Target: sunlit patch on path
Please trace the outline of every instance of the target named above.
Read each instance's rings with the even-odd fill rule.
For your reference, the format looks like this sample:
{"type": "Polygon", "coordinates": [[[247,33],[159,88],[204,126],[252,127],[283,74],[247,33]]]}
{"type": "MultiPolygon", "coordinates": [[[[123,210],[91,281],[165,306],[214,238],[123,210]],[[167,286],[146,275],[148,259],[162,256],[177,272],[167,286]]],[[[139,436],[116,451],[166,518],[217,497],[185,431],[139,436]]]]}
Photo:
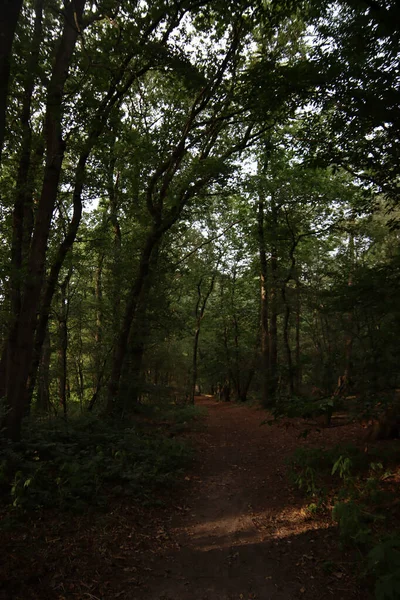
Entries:
{"type": "Polygon", "coordinates": [[[135,597],[141,600],[292,600],[298,598],[348,600],[368,600],[364,592],[360,594],[337,543],[337,535],[328,517],[311,518],[306,508],[307,502],[298,491],[292,488],[287,477],[285,459],[299,443],[297,433],[280,427],[259,427],[264,414],[248,407],[216,402],[209,398],[199,398],[198,402],[208,408],[209,414],[205,430],[195,436],[199,459],[187,479],[183,505],[172,518],[168,530],[174,552],[168,547],[163,555],[154,561],[152,575],[135,597]],[[338,571],[333,577],[323,569],[327,561],[336,561],[338,571]]]}

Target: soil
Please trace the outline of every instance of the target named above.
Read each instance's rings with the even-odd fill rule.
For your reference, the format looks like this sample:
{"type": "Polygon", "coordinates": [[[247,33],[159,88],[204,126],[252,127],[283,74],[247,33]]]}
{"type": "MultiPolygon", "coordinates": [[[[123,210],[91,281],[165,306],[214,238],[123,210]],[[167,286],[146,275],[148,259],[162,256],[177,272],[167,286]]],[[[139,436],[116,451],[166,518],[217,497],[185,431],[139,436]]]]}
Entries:
{"type": "Polygon", "coordinates": [[[138,507],[126,500],[114,502],[105,513],[90,512],[80,516],[43,515],[40,519],[25,524],[8,536],[3,534],[2,547],[8,553],[0,572],[3,577],[0,599],[21,599],[156,600],[293,600],[299,598],[310,600],[366,600],[370,597],[357,578],[358,557],[340,548],[337,530],[327,515],[310,517],[307,507],[309,501],[291,485],[287,475],[286,459],[298,445],[333,445],[343,440],[360,441],[363,433],[358,425],[333,426],[324,430],[314,427],[306,439],[298,438],[305,424],[291,421],[271,426],[263,424],[265,413],[249,406],[218,402],[209,397],[197,397],[196,402],[208,410],[205,427],[188,433],[197,450],[197,460],[166,508],[138,507]]]}

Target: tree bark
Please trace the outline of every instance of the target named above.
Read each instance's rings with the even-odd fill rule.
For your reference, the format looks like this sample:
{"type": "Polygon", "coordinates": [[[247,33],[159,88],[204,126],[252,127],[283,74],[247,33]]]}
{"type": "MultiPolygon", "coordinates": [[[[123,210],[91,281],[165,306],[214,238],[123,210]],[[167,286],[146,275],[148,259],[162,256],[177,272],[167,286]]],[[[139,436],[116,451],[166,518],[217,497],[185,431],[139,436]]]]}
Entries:
{"type": "Polygon", "coordinates": [[[271,251],[271,280],[270,303],[270,318],[269,341],[270,346],[269,355],[270,372],[269,375],[269,397],[273,399],[276,395],[278,382],[278,341],[277,318],[278,301],[277,300],[278,288],[277,273],[278,269],[277,242],[277,230],[278,218],[277,209],[273,195],[271,201],[271,234],[272,238],[271,251]]]}
{"type": "Polygon", "coordinates": [[[302,385],[302,376],[301,355],[300,334],[301,312],[301,302],[300,283],[298,275],[296,277],[296,343],[296,348],[295,352],[296,360],[296,381],[295,392],[297,395],[301,395],[302,385]]]}
{"type": "Polygon", "coordinates": [[[0,165],[1,162],[5,133],[8,91],[10,72],[10,64],[12,52],[12,47],[19,16],[23,2],[23,0],[2,0],[0,4],[0,11],[1,15],[0,22],[0,165]]]}
{"type": "Polygon", "coordinates": [[[103,275],[104,254],[101,254],[98,259],[98,262],[95,274],[95,283],[96,323],[94,341],[95,346],[94,349],[94,366],[93,389],[93,395],[99,388],[101,376],[102,359],[103,353],[102,349],[103,343],[103,285],[102,281],[103,275]]]}
{"type": "Polygon", "coordinates": [[[202,320],[203,320],[208,300],[213,290],[216,276],[216,272],[212,276],[210,283],[202,302],[201,301],[201,287],[203,278],[201,278],[197,285],[198,298],[195,311],[196,323],[193,347],[192,379],[191,393],[190,398],[191,403],[194,404],[198,370],[198,363],[197,359],[198,353],[198,347],[201,325],[202,320]]]}
{"type": "Polygon", "coordinates": [[[292,396],[294,393],[294,377],[293,368],[292,353],[290,345],[289,336],[289,329],[291,309],[290,304],[287,298],[287,282],[286,280],[282,288],[282,297],[285,308],[283,330],[283,339],[286,356],[288,376],[288,380],[289,392],[292,396]]]}
{"type": "MultiPolygon", "coordinates": [[[[66,236],[59,246],[48,277],[46,282],[40,309],[38,323],[36,331],[34,352],[30,374],[29,391],[26,402],[30,403],[36,379],[37,369],[40,359],[40,355],[52,301],[60,272],[68,253],[72,247],[76,237],[82,216],[82,193],[84,185],[87,161],[97,140],[103,131],[112,108],[118,103],[137,76],[137,73],[132,73],[122,88],[117,91],[118,84],[124,73],[123,67],[121,67],[118,77],[113,79],[107,94],[94,116],[89,134],[78,161],[76,169],[73,196],[73,215],[66,236]]],[[[145,67],[139,73],[145,72],[150,67],[145,67]]]]}
{"type": "MultiPolygon", "coordinates": [[[[353,344],[353,334],[352,330],[353,322],[353,315],[352,311],[349,311],[346,317],[347,330],[345,335],[344,356],[344,370],[343,375],[338,377],[338,384],[334,395],[341,396],[346,395],[351,387],[353,344]]],[[[352,230],[349,235],[349,250],[348,254],[349,258],[349,264],[348,287],[353,286],[353,275],[355,256],[354,234],[352,230]]]]}
{"type": "Polygon", "coordinates": [[[6,434],[14,440],[19,440],[21,423],[25,410],[28,378],[31,370],[34,348],[35,336],[44,272],[47,248],[52,215],[57,195],[65,147],[61,128],[64,88],[79,32],[78,25],[82,17],[85,0],[77,0],[66,7],[63,31],[57,53],[48,90],[45,125],[46,153],[46,162],[41,195],[37,207],[28,263],[27,275],[21,302],[20,318],[16,327],[11,330],[8,340],[7,361],[7,401],[9,409],[5,420],[6,434]]]}
{"type": "Polygon", "coordinates": [[[49,331],[47,330],[43,346],[43,350],[40,363],[39,370],[37,401],[37,410],[41,413],[48,413],[50,408],[50,391],[49,387],[50,383],[49,374],[51,354],[51,348],[49,331]]]}
{"type": "Polygon", "coordinates": [[[32,135],[30,123],[32,99],[36,76],[39,57],[39,52],[42,35],[43,5],[44,0],[36,0],[35,7],[35,21],[30,54],[27,61],[25,82],[20,120],[22,133],[22,143],[20,153],[18,170],[15,189],[15,200],[13,212],[13,221],[12,228],[13,232],[11,248],[11,266],[10,287],[11,309],[13,316],[17,320],[20,313],[21,303],[21,285],[24,275],[23,265],[26,267],[27,250],[29,246],[33,220],[32,209],[32,185],[29,185],[29,177],[31,162],[32,135]]]}
{"type": "Polygon", "coordinates": [[[295,233],[291,226],[287,212],[286,215],[286,222],[291,235],[292,243],[289,252],[290,265],[287,274],[282,283],[282,287],[281,291],[282,295],[282,299],[285,307],[283,331],[283,338],[285,351],[286,355],[288,375],[288,381],[289,393],[293,396],[295,387],[295,382],[293,366],[292,351],[290,346],[289,333],[291,310],[290,302],[287,297],[287,286],[289,282],[295,278],[296,266],[296,258],[295,253],[297,246],[304,234],[302,234],[296,238],[295,233]]]}
{"type": "Polygon", "coordinates": [[[150,271],[150,262],[152,254],[163,233],[162,229],[153,227],[149,234],[143,249],[137,274],[132,285],[128,296],[128,300],[119,333],[115,345],[113,356],[112,367],[108,390],[108,397],[106,411],[109,415],[114,412],[115,403],[119,389],[122,370],[127,350],[128,341],[133,320],[138,306],[140,295],[150,271]]]}
{"type": "Polygon", "coordinates": [[[260,325],[261,347],[261,365],[262,387],[262,402],[265,407],[269,406],[272,401],[270,394],[270,368],[269,345],[268,301],[267,276],[267,260],[264,227],[264,217],[265,203],[263,194],[260,190],[258,205],[258,237],[259,247],[260,269],[260,290],[261,294],[260,301],[260,325]]]}
{"type": "Polygon", "coordinates": [[[69,308],[68,287],[70,279],[72,275],[72,269],[70,269],[60,287],[60,300],[58,318],[58,376],[59,398],[59,403],[63,411],[64,419],[67,415],[67,359],[68,337],[68,316],[69,308]]]}
{"type": "MultiPolygon", "coordinates": [[[[43,0],[36,0],[35,7],[35,21],[30,54],[28,59],[20,119],[22,135],[22,141],[15,190],[15,199],[12,218],[12,230],[10,278],[8,295],[10,299],[11,317],[8,327],[8,335],[15,336],[21,307],[21,289],[27,269],[27,260],[29,253],[29,247],[33,224],[33,186],[30,180],[33,176],[31,162],[32,134],[30,124],[30,116],[33,92],[38,63],[40,45],[42,34],[43,0]]],[[[8,344],[3,347],[0,365],[0,398],[6,396],[8,358],[7,360],[8,344]]],[[[42,152],[41,146],[37,153],[41,158],[42,152]]]]}

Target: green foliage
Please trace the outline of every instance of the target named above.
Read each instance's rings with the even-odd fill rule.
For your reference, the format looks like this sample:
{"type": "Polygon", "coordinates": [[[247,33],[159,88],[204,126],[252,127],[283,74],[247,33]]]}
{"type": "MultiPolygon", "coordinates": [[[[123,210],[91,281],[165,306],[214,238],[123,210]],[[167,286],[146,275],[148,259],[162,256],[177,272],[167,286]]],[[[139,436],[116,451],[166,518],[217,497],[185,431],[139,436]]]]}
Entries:
{"type": "Polygon", "coordinates": [[[87,417],[67,422],[59,420],[30,427],[22,442],[17,445],[8,444],[1,451],[0,482],[6,498],[17,509],[32,509],[48,506],[77,510],[83,509],[87,505],[103,505],[106,491],[135,496],[149,502],[152,498],[152,492],[157,488],[171,485],[184,467],[188,465],[192,455],[190,448],[179,440],[140,430],[136,427],[124,428],[113,423],[87,417]]]}
{"type": "Polygon", "coordinates": [[[398,600],[400,597],[400,537],[397,535],[389,535],[380,540],[380,542],[371,549],[368,555],[368,571],[376,578],[375,587],[375,594],[376,600],[398,600]]]}
{"type": "Polygon", "coordinates": [[[333,508],[332,515],[333,520],[337,522],[339,526],[340,536],[345,543],[352,542],[358,545],[365,545],[370,539],[371,533],[371,529],[365,524],[368,516],[363,506],[353,500],[350,500],[345,502],[336,502],[333,508]]]}
{"type": "Polygon", "coordinates": [[[393,446],[372,448],[369,454],[353,446],[338,446],[327,450],[320,448],[298,448],[291,458],[290,467],[291,478],[298,487],[314,498],[307,508],[309,515],[315,515],[320,510],[326,507],[327,489],[322,483],[326,485],[328,476],[339,477],[341,484],[332,497],[332,518],[338,524],[340,538],[343,544],[357,546],[366,555],[366,573],[375,579],[375,596],[377,600],[392,600],[400,598],[400,539],[398,535],[382,536],[380,527],[375,526],[385,522],[385,512],[379,508],[384,507],[389,495],[381,489],[381,483],[391,476],[390,465],[399,460],[399,447],[393,446]]]}
{"type": "Polygon", "coordinates": [[[334,464],[332,468],[332,475],[334,475],[337,471],[341,479],[345,479],[349,477],[351,471],[352,463],[351,459],[347,456],[348,457],[341,455],[334,464]]]}
{"type": "Polygon", "coordinates": [[[293,418],[314,418],[324,416],[329,420],[334,411],[341,408],[342,402],[340,398],[331,396],[323,398],[311,398],[307,396],[300,397],[294,396],[280,395],[277,399],[272,411],[275,419],[286,417],[293,418]]]}

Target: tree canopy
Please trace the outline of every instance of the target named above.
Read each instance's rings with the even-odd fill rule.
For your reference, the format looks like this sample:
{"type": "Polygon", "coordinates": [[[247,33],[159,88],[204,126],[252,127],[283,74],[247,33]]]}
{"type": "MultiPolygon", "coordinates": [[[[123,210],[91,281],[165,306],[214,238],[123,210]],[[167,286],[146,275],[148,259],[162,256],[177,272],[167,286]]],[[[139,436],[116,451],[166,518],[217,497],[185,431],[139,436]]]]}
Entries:
{"type": "Polygon", "coordinates": [[[1,79],[5,97],[0,101],[1,193],[1,395],[5,408],[4,425],[7,436],[19,439],[23,417],[32,412],[88,410],[110,415],[133,410],[137,404],[165,394],[187,403],[199,388],[243,401],[251,396],[272,407],[282,398],[307,395],[317,388],[324,397],[336,393],[339,381],[355,393],[372,393],[399,386],[394,357],[398,351],[399,315],[395,300],[399,274],[398,215],[398,8],[395,2],[262,1],[210,2],[203,0],[143,2],[29,0],[11,3],[1,40],[1,79]]]}

